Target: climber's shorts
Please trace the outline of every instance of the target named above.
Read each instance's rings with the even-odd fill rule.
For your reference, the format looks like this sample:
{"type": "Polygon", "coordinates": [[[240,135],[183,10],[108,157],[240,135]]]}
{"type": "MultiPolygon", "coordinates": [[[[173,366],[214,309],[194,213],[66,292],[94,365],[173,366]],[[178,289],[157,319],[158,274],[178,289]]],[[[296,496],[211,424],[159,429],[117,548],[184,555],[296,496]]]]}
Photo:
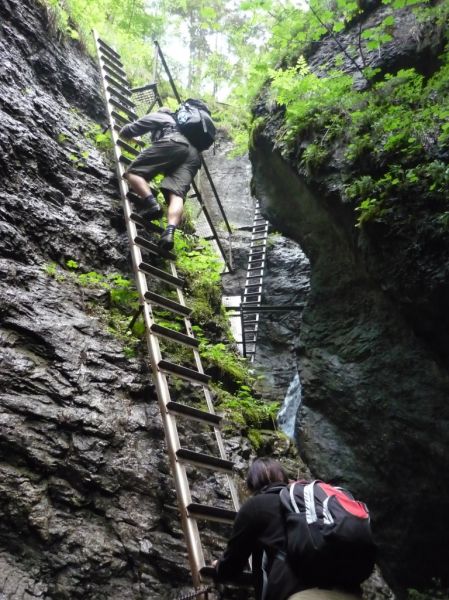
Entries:
{"type": "Polygon", "coordinates": [[[193,179],[201,165],[200,156],[197,150],[190,144],[186,142],[170,139],[162,139],[140,153],[127,169],[127,173],[133,173],[142,177],[149,181],[157,175],[162,173],[165,177],[161,183],[160,188],[166,197],[166,192],[172,192],[178,196],[185,198],[193,179]]]}

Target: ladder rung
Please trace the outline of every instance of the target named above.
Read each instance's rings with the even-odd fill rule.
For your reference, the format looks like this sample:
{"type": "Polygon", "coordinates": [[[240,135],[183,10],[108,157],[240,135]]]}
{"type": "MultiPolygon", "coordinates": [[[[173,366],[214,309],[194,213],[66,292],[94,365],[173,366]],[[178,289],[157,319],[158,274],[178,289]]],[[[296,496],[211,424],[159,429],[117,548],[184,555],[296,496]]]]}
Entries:
{"type": "Polygon", "coordinates": [[[125,107],[119,102],[114,99],[115,98],[109,98],[109,103],[118,109],[122,111],[133,121],[137,120],[138,116],[132,111],[125,107]]]}
{"type": "Polygon", "coordinates": [[[120,57],[119,53],[112,48],[112,47],[102,40],[103,39],[98,38],[98,40],[99,44],[108,50],[109,50],[109,52],[118,58],[120,58],[120,57]]]}
{"type": "Polygon", "coordinates": [[[203,519],[211,521],[221,522],[231,524],[234,522],[237,513],[232,510],[209,506],[195,503],[191,503],[186,507],[190,518],[191,517],[197,519],[203,519]]]}
{"type": "Polygon", "coordinates": [[[136,213],[131,213],[130,218],[133,222],[149,231],[161,234],[164,230],[163,228],[148,220],[144,218],[140,215],[136,213]]]}
{"type": "Polygon", "coordinates": [[[102,56],[101,54],[101,60],[103,61],[104,65],[108,67],[109,71],[111,71],[119,77],[123,79],[126,79],[126,73],[122,68],[117,65],[109,58],[103,54],[102,56]]]}
{"type": "Polygon", "coordinates": [[[169,251],[164,250],[156,244],[138,235],[134,239],[134,243],[138,245],[142,248],[144,248],[154,254],[161,256],[170,260],[176,260],[176,255],[169,251]]]}
{"type": "Polygon", "coordinates": [[[232,461],[227,460],[217,457],[197,452],[182,448],[176,451],[177,458],[181,461],[204,468],[231,474],[233,473],[233,465],[232,461]]]}
{"type": "Polygon", "coordinates": [[[131,110],[135,108],[135,105],[130,98],[128,98],[120,92],[108,85],[106,88],[108,92],[124,105],[126,107],[131,110]]]}
{"type": "Polygon", "coordinates": [[[113,86],[118,90],[124,95],[130,95],[131,93],[129,89],[118,82],[108,75],[105,75],[105,79],[107,83],[113,86]]]}
{"type": "Polygon", "coordinates": [[[221,416],[197,409],[184,404],[172,401],[166,403],[166,407],[170,412],[193,420],[203,422],[215,426],[219,426],[222,420],[221,416]]]}
{"type": "Polygon", "coordinates": [[[147,291],[145,294],[145,298],[151,303],[171,311],[182,316],[189,317],[192,311],[193,310],[185,306],[184,306],[174,301],[159,295],[153,292],[147,291]]]}
{"type": "Polygon", "coordinates": [[[119,75],[112,69],[106,65],[104,65],[103,68],[104,72],[106,73],[113,78],[118,82],[125,87],[129,85],[127,80],[126,78],[119,75]]]}
{"type": "Polygon", "coordinates": [[[141,262],[138,267],[142,272],[146,273],[155,277],[165,282],[178,288],[182,288],[184,284],[184,280],[176,277],[158,268],[144,262],[141,262]]]}
{"type": "Polygon", "coordinates": [[[115,111],[111,111],[111,114],[118,123],[123,126],[131,123],[131,121],[115,111]]]}
{"type": "Polygon", "coordinates": [[[116,141],[118,146],[119,146],[128,152],[136,156],[141,152],[132,146],[124,141],[120,139],[116,141]]]}
{"type": "Polygon", "coordinates": [[[151,332],[157,335],[185,345],[190,347],[197,348],[199,345],[199,341],[192,337],[177,331],[154,323],[150,327],[151,332]]]}
{"type": "MultiPolygon", "coordinates": [[[[261,275],[247,275],[246,277],[247,281],[249,279],[258,279],[263,280],[263,276],[261,275]]],[[[262,284],[262,281],[261,282],[262,284]]]]}
{"type": "Polygon", "coordinates": [[[266,232],[268,229],[268,225],[266,224],[263,224],[259,225],[253,225],[253,229],[252,227],[253,233],[255,233],[266,232]]]}
{"type": "Polygon", "coordinates": [[[265,234],[261,236],[252,236],[251,243],[253,242],[266,240],[267,238],[267,234],[265,234]]]}
{"type": "Polygon", "coordinates": [[[124,70],[124,66],[120,59],[113,55],[110,50],[109,50],[105,48],[100,48],[100,52],[102,53],[102,57],[106,57],[109,60],[119,68],[124,70]]]}
{"type": "Polygon", "coordinates": [[[211,377],[207,375],[196,370],[185,367],[165,360],[160,360],[157,366],[160,370],[170,374],[175,375],[187,380],[207,385],[210,381],[211,377]]]}
{"type": "Polygon", "coordinates": [[[104,72],[111,76],[125,87],[128,88],[129,84],[128,80],[126,79],[126,75],[121,75],[116,71],[112,68],[110,67],[106,64],[104,64],[103,67],[104,72]]]}
{"type": "Polygon", "coordinates": [[[126,165],[130,165],[133,161],[127,157],[125,155],[121,154],[119,159],[120,161],[121,162],[126,165]]]}

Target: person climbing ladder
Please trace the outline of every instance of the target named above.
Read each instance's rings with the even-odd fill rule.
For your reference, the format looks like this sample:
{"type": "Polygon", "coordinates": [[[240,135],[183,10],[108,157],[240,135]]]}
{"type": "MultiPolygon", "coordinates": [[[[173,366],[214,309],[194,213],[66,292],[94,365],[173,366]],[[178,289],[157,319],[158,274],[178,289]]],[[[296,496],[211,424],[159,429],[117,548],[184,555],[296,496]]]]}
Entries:
{"type": "MultiPolygon", "coordinates": [[[[193,180],[201,164],[200,151],[207,148],[196,142],[196,138],[189,135],[189,128],[184,129],[184,124],[177,116],[190,107],[188,100],[176,114],[164,107],[124,126],[120,131],[119,136],[129,139],[150,133],[152,144],[149,148],[144,149],[131,164],[123,176],[131,188],[146,204],[145,216],[151,220],[158,219],[162,214],[162,210],[147,183],[161,172],[164,176],[160,188],[168,205],[168,224],[159,241],[160,247],[165,250],[172,250],[174,243],[174,232],[182,220],[184,199],[193,180]]],[[[200,101],[192,101],[192,107],[194,102],[205,107],[208,115],[208,108],[200,101]]],[[[204,125],[204,134],[208,133],[204,125]]],[[[213,126],[213,137],[216,129],[213,126]]]]}

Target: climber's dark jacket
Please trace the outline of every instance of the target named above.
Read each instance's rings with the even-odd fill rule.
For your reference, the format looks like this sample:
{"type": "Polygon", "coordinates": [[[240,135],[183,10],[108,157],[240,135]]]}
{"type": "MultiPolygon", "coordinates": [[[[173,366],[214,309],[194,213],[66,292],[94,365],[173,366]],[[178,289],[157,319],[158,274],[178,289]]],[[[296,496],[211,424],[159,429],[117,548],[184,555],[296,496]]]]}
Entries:
{"type": "Polygon", "coordinates": [[[253,558],[252,566],[257,600],[261,598],[263,581],[262,566],[263,551],[267,553],[268,563],[268,586],[264,600],[284,600],[294,593],[307,587],[291,569],[285,558],[285,546],[286,540],[284,520],[281,510],[279,491],[286,484],[279,483],[268,486],[245,502],[240,509],[235,520],[232,534],[222,558],[217,563],[217,580],[235,579],[245,568],[251,554],[253,558]]]}

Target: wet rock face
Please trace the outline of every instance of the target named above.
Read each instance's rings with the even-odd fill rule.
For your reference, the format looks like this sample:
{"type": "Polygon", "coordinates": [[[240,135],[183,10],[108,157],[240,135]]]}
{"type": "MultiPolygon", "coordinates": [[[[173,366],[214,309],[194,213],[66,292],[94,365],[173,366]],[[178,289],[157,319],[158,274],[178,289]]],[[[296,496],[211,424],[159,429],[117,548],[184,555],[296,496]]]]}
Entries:
{"type": "Polygon", "coordinates": [[[255,363],[260,368],[263,378],[259,383],[260,391],[267,393],[268,397],[282,402],[297,371],[297,360],[296,353],[299,342],[302,314],[309,292],[309,262],[297,244],[279,234],[271,234],[269,238],[267,248],[266,273],[264,280],[262,303],[273,307],[272,312],[261,312],[255,363]]]}
{"type": "MultiPolygon", "coordinates": [[[[111,598],[118,600],[142,598],[170,598],[191,586],[185,545],[179,523],[176,498],[166,456],[163,431],[156,398],[145,357],[126,359],[121,342],[108,333],[89,307],[99,290],[81,288],[65,267],[67,259],[78,261],[80,271],[115,272],[130,278],[127,242],[113,167],[91,142],[88,133],[96,123],[104,124],[103,106],[96,65],[73,44],[53,38],[46,10],[34,0],[5,1],[0,4],[0,176],[0,382],[0,597],[6,600],[111,598]]],[[[193,496],[200,502],[221,488],[218,481],[203,481],[193,496]]],[[[216,557],[223,544],[223,534],[210,529],[208,548],[216,557]]]]}
{"type": "MultiPolygon", "coordinates": [[[[434,576],[446,584],[449,555],[446,537],[449,521],[442,506],[448,502],[449,411],[447,400],[449,390],[447,316],[441,305],[447,297],[446,249],[434,244],[429,231],[412,231],[407,224],[407,215],[399,215],[389,232],[367,229],[362,235],[355,229],[352,209],[340,201],[333,177],[306,185],[294,160],[283,159],[273,145],[282,117],[279,112],[273,113],[262,97],[257,111],[269,118],[266,127],[256,135],[252,154],[255,192],[262,202],[263,211],[274,227],[300,244],[311,262],[311,290],[302,319],[298,352],[298,365],[303,391],[303,402],[297,421],[297,441],[301,454],[315,475],[324,479],[337,479],[367,501],[372,513],[374,530],[379,546],[379,563],[388,582],[402,598],[407,588],[430,586],[434,576]],[[444,515],[436,521],[431,515],[444,515]],[[436,248],[440,248],[440,259],[436,255],[436,248]]],[[[413,210],[419,199],[411,199],[413,210]]]]}

